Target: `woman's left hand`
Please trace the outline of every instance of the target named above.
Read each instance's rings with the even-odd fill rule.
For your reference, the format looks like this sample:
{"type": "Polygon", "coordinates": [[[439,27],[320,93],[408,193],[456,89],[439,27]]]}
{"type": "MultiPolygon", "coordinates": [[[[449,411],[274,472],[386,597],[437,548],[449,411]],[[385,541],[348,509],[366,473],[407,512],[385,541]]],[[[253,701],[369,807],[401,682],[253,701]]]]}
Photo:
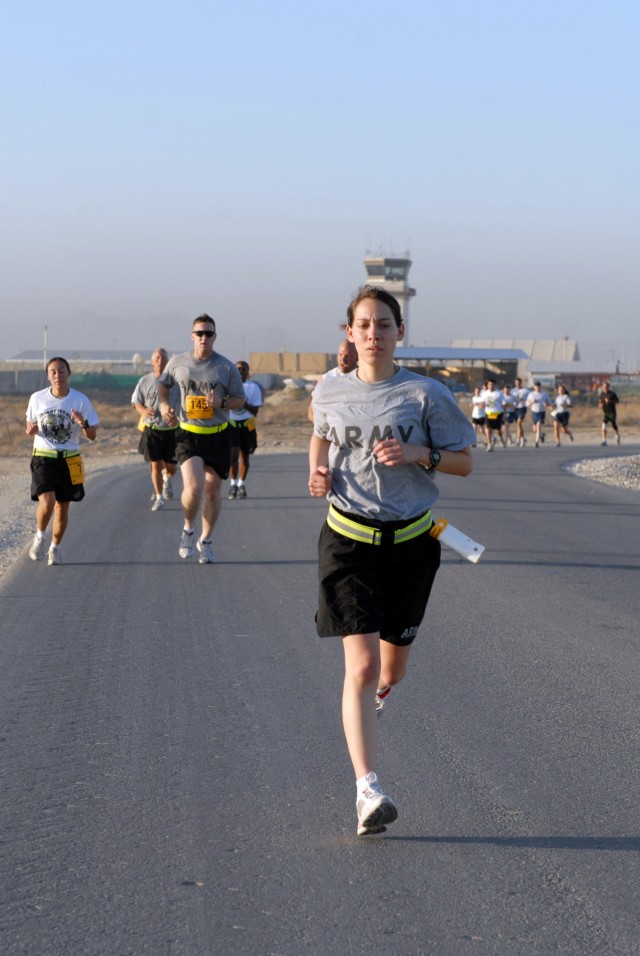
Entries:
{"type": "Polygon", "coordinates": [[[373,448],[373,452],[378,462],[392,467],[399,465],[411,463],[415,461],[415,447],[402,442],[395,438],[378,441],[373,448]]]}

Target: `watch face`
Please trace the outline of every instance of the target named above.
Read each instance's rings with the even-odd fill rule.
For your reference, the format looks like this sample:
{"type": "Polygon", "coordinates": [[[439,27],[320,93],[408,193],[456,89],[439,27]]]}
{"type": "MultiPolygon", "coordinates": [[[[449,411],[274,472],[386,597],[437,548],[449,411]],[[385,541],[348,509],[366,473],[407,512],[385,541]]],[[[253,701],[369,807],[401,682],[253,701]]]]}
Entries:
{"type": "Polygon", "coordinates": [[[441,460],[441,456],[440,452],[436,450],[431,451],[430,459],[432,467],[438,466],[441,460]]]}

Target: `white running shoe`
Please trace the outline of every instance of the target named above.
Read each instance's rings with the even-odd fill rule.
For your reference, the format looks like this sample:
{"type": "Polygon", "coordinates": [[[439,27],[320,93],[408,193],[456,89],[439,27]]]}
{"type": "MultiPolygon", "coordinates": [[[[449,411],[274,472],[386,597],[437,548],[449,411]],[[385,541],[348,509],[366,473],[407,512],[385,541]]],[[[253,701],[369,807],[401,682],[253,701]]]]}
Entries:
{"type": "Polygon", "coordinates": [[[201,539],[197,541],[196,546],[200,556],[198,560],[200,564],[204,564],[215,563],[215,557],[212,548],[211,541],[201,539]]]}
{"type": "Polygon", "coordinates": [[[194,531],[188,532],[183,529],[179,550],[179,556],[184,559],[187,559],[193,556],[195,552],[194,543],[194,531]]]}
{"type": "Polygon", "coordinates": [[[156,495],[152,504],[151,511],[154,512],[164,509],[164,501],[162,495],[156,495]]]}
{"type": "Polygon", "coordinates": [[[48,566],[60,565],[62,563],[60,553],[60,548],[51,546],[47,553],[47,559],[48,566]]]}
{"type": "Polygon", "coordinates": [[[396,820],[398,815],[397,807],[391,798],[384,794],[377,780],[377,775],[372,771],[367,776],[367,787],[358,795],[356,804],[358,819],[357,836],[384,832],[387,824],[396,820]]]}
{"type": "Polygon", "coordinates": [[[166,473],[163,473],[163,480],[162,495],[164,499],[169,500],[173,498],[174,494],[172,484],[172,480],[171,476],[166,473]]]}
{"type": "Polygon", "coordinates": [[[44,556],[46,548],[46,537],[39,538],[37,534],[34,537],[33,541],[28,553],[31,560],[37,561],[41,560],[44,556]]]}

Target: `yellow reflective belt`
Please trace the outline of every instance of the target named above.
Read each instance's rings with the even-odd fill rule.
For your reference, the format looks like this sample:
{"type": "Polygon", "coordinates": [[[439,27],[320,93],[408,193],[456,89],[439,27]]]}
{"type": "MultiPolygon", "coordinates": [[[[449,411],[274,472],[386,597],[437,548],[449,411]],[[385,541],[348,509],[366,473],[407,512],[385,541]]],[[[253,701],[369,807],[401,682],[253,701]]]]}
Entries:
{"type": "Polygon", "coordinates": [[[37,457],[58,458],[71,458],[79,455],[79,451],[68,451],[64,450],[58,451],[53,450],[33,449],[33,456],[37,457]]]}
{"type": "MultiPolygon", "coordinates": [[[[378,545],[382,544],[382,530],[363,525],[340,514],[331,504],[326,522],[333,531],[358,542],[378,545]]],[[[428,531],[434,521],[429,510],[427,513],[405,527],[394,530],[394,544],[402,543],[412,539],[428,531]]]]}
{"type": "Polygon", "coordinates": [[[185,422],[181,422],[179,426],[182,430],[198,434],[213,434],[218,433],[226,429],[229,423],[225,422],[216,426],[200,426],[185,422]]]}

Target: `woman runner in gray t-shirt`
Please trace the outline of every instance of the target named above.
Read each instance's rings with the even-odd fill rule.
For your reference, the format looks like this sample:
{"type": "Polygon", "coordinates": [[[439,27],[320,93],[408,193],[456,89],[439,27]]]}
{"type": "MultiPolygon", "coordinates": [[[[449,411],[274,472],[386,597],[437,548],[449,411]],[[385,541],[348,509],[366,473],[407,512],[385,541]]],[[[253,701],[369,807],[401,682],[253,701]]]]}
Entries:
{"type": "Polygon", "coordinates": [[[344,732],[356,776],[358,835],[380,832],[397,817],[397,806],[382,790],[377,778],[377,711],[382,709],[384,696],[405,676],[412,643],[423,617],[440,558],[440,543],[427,533],[433,523],[429,510],[438,498],[435,470],[466,477],[471,471],[474,430],[445,385],[395,366],[394,351],[404,332],[398,301],[381,287],[363,287],[348,307],[347,335],[358,351],[358,368],[347,375],[323,379],[313,392],[314,434],[310,443],[310,495],[327,497],[331,506],[319,540],[319,605],[316,619],[319,636],[341,636],[344,642],[345,672],[342,709],[344,732]]]}

